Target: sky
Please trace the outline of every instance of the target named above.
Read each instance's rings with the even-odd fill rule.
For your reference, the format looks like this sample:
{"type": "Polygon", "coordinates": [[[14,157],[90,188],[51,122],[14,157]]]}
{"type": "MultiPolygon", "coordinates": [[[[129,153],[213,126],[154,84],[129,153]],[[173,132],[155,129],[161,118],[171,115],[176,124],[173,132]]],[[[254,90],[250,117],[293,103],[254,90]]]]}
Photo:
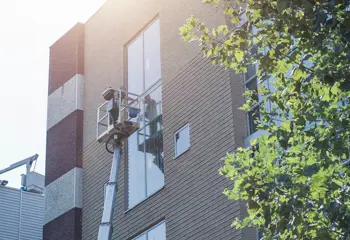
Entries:
{"type": "MultiPolygon", "coordinates": [[[[46,133],[47,95],[49,58],[49,47],[66,32],[78,22],[86,22],[106,0],[0,0],[0,128],[0,169],[3,169],[14,163],[37,153],[39,157],[34,171],[45,174],[46,133]]],[[[20,175],[25,172],[25,165],[16,170],[0,175],[0,180],[9,180],[8,186],[20,188],[20,175]]]]}

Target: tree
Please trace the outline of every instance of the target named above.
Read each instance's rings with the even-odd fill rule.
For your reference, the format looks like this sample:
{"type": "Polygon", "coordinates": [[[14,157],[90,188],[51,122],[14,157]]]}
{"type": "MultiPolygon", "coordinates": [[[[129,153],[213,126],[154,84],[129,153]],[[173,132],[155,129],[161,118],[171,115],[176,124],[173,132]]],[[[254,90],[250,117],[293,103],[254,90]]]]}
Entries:
{"type": "Polygon", "coordinates": [[[233,226],[239,229],[249,226],[255,226],[262,232],[265,239],[350,239],[350,169],[343,164],[350,159],[350,90],[350,48],[349,43],[350,17],[350,0],[235,0],[203,0],[222,9],[228,23],[209,30],[198,18],[190,17],[184,26],[180,28],[180,33],[185,41],[198,41],[205,56],[211,59],[214,64],[220,64],[239,73],[244,73],[251,64],[257,64],[259,83],[269,80],[274,88],[267,89],[263,83],[257,92],[247,90],[244,95],[247,100],[241,110],[248,111],[257,103],[257,95],[264,97],[260,113],[259,128],[267,133],[253,141],[250,148],[239,148],[232,154],[228,154],[220,173],[232,181],[232,188],[224,190],[228,198],[247,202],[248,217],[234,220],[233,226]],[[271,109],[266,111],[265,104],[270,104],[271,109]]]}

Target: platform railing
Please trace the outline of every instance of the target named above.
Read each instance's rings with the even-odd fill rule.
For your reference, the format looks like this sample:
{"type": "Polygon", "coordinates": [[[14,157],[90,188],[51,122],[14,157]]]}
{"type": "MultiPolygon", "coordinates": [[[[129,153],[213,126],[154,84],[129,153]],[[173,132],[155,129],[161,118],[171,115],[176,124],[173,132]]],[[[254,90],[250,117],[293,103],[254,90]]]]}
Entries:
{"type": "Polygon", "coordinates": [[[141,97],[139,95],[119,89],[115,91],[115,98],[118,108],[118,119],[114,123],[111,119],[110,113],[107,111],[108,101],[106,101],[98,107],[97,112],[97,135],[96,137],[99,142],[105,141],[106,137],[111,134],[114,130],[115,125],[122,123],[126,121],[131,122],[135,124],[140,124],[141,97]]]}

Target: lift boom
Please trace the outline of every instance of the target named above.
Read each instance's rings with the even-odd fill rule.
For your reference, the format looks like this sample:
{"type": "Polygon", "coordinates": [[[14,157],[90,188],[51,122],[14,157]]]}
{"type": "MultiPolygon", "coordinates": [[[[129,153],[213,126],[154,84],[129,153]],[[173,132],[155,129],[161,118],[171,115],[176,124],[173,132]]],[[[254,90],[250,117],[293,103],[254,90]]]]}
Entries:
{"type": "Polygon", "coordinates": [[[6,168],[2,170],[0,170],[0,175],[7,172],[24,165],[26,165],[27,170],[27,174],[29,173],[30,169],[31,166],[34,161],[37,160],[37,159],[39,155],[37,154],[34,155],[18,162],[13,164],[6,168]]]}
{"type": "Polygon", "coordinates": [[[97,140],[99,142],[105,142],[107,151],[113,153],[113,157],[109,181],[106,186],[102,219],[99,229],[98,240],[109,240],[112,238],[113,226],[113,216],[116,205],[116,199],[118,188],[118,176],[119,164],[122,152],[122,141],[139,129],[139,119],[140,99],[138,95],[129,93],[120,89],[118,91],[108,88],[101,94],[107,102],[98,109],[97,140]],[[101,127],[105,127],[105,131],[100,134],[99,129],[101,127]],[[129,95],[133,95],[136,99],[125,97],[129,95]],[[101,110],[107,114],[100,117],[101,110]],[[113,151],[109,150],[109,145],[113,145],[113,151]],[[106,105],[106,109],[100,109],[105,108],[106,105]]]}

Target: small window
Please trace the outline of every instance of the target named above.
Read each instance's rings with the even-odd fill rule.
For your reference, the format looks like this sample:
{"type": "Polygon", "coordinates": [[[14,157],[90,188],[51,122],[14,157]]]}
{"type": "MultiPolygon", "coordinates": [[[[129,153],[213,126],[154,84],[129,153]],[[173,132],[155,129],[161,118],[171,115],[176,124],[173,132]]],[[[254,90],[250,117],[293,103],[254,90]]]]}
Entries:
{"type": "Polygon", "coordinates": [[[190,147],[190,128],[188,123],[174,134],[174,140],[175,154],[175,158],[179,156],[183,153],[187,151],[190,147]]]}
{"type": "Polygon", "coordinates": [[[166,240],[166,229],[165,222],[162,222],[141,234],[135,238],[133,239],[136,240],[166,240]]]}

